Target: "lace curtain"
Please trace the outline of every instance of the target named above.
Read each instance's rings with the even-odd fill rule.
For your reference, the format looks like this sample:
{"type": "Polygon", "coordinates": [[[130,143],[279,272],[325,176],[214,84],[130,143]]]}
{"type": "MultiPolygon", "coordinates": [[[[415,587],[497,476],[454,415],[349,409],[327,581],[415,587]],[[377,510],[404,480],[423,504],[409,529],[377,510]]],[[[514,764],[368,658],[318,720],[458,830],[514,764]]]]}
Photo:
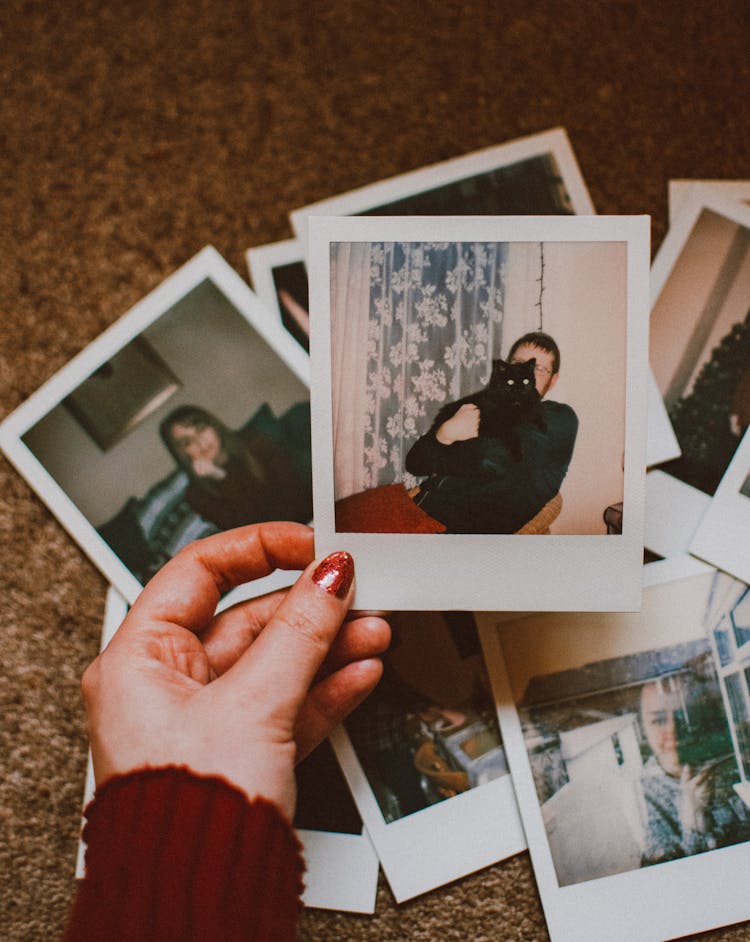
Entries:
{"type": "Polygon", "coordinates": [[[413,442],[427,430],[441,405],[483,386],[489,379],[492,359],[500,356],[504,333],[508,335],[508,259],[517,275],[509,291],[515,298],[514,328],[506,346],[521,333],[534,328],[533,281],[539,278],[539,244],[473,243],[338,243],[331,246],[334,469],[336,499],[384,484],[403,481],[407,487],[416,482],[404,470],[404,459],[413,442]]]}

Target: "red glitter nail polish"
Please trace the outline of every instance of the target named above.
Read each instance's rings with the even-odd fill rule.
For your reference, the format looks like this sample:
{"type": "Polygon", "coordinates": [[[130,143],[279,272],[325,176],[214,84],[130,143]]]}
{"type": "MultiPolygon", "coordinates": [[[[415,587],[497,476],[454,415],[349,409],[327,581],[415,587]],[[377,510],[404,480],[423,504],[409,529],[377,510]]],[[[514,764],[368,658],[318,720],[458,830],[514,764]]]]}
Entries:
{"type": "Polygon", "coordinates": [[[321,561],[312,574],[312,581],[329,593],[335,595],[339,598],[344,598],[350,589],[354,576],[354,562],[352,556],[347,551],[338,551],[330,554],[321,561]]]}

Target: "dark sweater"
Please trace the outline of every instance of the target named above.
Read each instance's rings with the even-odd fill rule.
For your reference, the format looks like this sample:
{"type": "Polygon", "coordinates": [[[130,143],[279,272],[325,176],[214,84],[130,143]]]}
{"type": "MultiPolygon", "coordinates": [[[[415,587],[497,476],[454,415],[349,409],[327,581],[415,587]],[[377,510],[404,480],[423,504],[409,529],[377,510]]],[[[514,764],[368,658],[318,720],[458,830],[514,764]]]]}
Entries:
{"type": "Polygon", "coordinates": [[[478,437],[445,446],[436,440],[434,429],[421,437],[410,449],[405,462],[407,471],[417,476],[428,475],[417,501],[422,510],[444,524],[452,533],[514,533],[533,517],[559,491],[571,460],[578,427],[577,415],[569,405],[546,400],[541,406],[547,427],[545,432],[530,423],[518,427],[524,455],[520,461],[514,460],[505,444],[497,438],[478,437]]]}
{"type": "Polygon", "coordinates": [[[250,803],[244,794],[221,778],[197,776],[186,769],[170,767],[138,771],[111,779],[98,789],[86,812],[86,875],[78,890],[64,942],[265,942],[288,942],[293,939],[301,905],[303,863],[301,847],[284,815],[271,803],[260,798],[250,803]]]}

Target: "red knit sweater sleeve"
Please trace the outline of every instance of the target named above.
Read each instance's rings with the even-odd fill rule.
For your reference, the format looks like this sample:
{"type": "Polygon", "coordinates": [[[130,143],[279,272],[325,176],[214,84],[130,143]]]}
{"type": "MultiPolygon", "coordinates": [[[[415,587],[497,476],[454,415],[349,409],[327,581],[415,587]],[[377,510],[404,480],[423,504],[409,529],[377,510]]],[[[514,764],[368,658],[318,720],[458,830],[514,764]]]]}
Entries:
{"type": "Polygon", "coordinates": [[[86,811],[86,876],[79,888],[63,942],[241,942],[287,942],[293,938],[301,907],[303,864],[300,845],[288,821],[276,806],[262,798],[250,802],[243,793],[220,778],[199,776],[180,767],[141,770],[111,779],[101,786],[86,811]]]}

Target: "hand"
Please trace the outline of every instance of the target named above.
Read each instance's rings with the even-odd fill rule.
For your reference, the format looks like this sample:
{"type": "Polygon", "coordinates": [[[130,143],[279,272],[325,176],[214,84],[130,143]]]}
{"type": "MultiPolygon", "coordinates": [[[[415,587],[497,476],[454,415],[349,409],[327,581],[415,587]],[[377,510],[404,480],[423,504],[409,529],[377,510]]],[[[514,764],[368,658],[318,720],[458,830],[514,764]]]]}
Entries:
{"type": "Polygon", "coordinates": [[[227,474],[226,470],[213,463],[210,459],[198,458],[192,461],[192,466],[195,473],[198,477],[209,478],[220,481],[224,479],[227,474]]]}
{"type": "Polygon", "coordinates": [[[96,782],[144,766],[185,765],[197,773],[222,775],[252,798],[260,795],[276,803],[292,819],[296,796],[293,768],[377,685],[383,667],[375,655],[384,651],[390,640],[389,626],[379,617],[365,616],[344,622],[353,596],[353,584],[346,588],[345,567],[341,597],[314,578],[312,530],[300,524],[269,523],[238,528],[190,544],[161,569],[148,583],[104,652],[89,667],[82,678],[96,782]],[[216,616],[215,608],[221,594],[234,586],[266,575],[276,568],[299,569],[308,567],[291,589],[237,604],[216,616]]]}
{"type": "Polygon", "coordinates": [[[705,810],[711,795],[711,775],[714,767],[710,764],[694,775],[689,765],[683,766],[680,783],[681,787],[679,810],[681,825],[684,831],[695,831],[701,833],[706,833],[707,825],[705,810]]]}
{"type": "Polygon", "coordinates": [[[480,416],[480,410],[476,405],[469,403],[464,403],[454,415],[439,426],[436,433],[436,438],[441,444],[449,445],[459,441],[463,441],[478,437],[480,416]]]}
{"type": "Polygon", "coordinates": [[[740,422],[739,415],[735,414],[729,414],[729,424],[731,433],[735,436],[741,438],[743,435],[743,428],[740,422]]]}

